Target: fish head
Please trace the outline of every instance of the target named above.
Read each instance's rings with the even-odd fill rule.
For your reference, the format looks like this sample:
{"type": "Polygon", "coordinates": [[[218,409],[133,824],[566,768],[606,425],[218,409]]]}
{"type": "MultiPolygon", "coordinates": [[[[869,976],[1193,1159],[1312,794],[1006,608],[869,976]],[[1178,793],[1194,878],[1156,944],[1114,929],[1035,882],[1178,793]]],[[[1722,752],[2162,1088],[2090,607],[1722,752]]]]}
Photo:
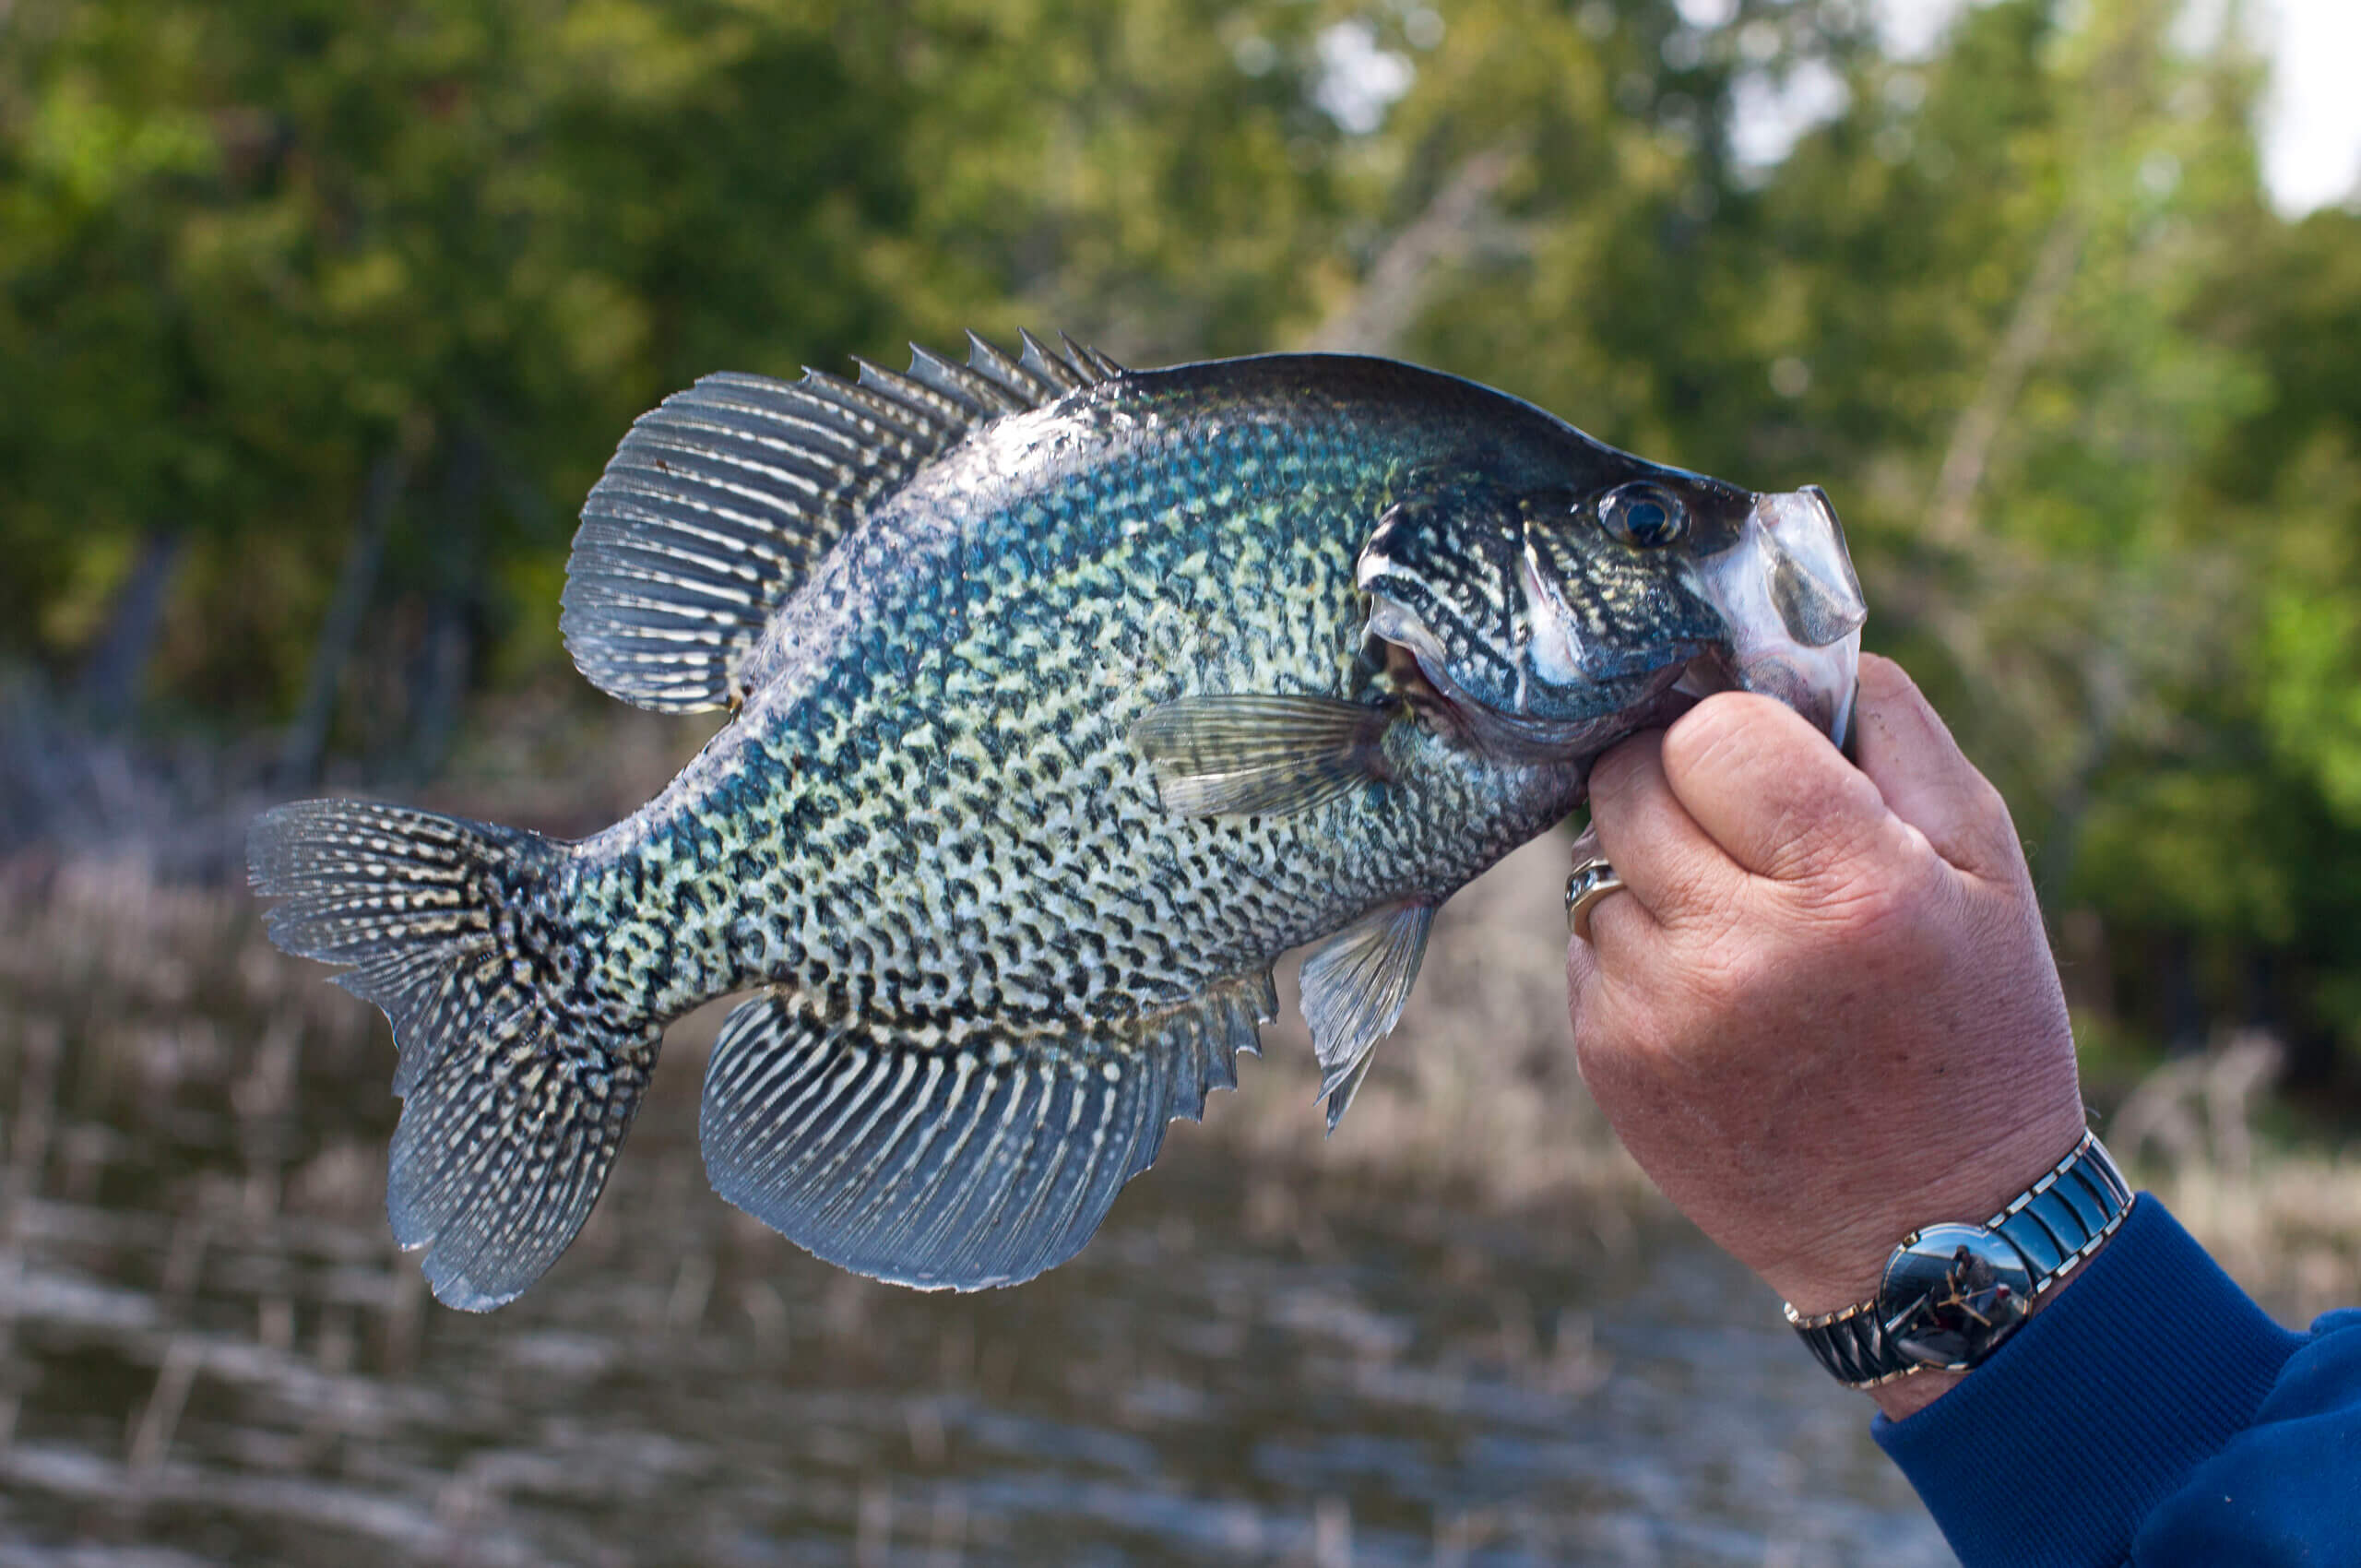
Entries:
{"type": "Polygon", "coordinates": [[[1420,673],[1476,744],[1498,754],[1537,759],[1594,752],[1635,729],[1667,722],[1709,692],[1734,687],[1780,697],[1843,745],[1847,738],[1865,605],[1834,510],[1819,488],[1763,494],[1599,448],[1605,470],[1587,484],[1549,483],[1516,491],[1490,483],[1445,484],[1411,492],[1387,511],[1358,558],[1358,583],[1370,599],[1369,633],[1414,657],[1420,673]]]}

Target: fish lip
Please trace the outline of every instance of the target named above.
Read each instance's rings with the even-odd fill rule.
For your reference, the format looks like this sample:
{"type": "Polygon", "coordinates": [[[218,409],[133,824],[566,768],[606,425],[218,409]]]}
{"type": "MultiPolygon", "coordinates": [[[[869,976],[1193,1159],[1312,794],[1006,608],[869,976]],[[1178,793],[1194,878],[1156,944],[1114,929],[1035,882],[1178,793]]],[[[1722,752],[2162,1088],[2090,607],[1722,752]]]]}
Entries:
{"type": "Polygon", "coordinates": [[[1820,670],[1790,670],[1782,676],[1760,660],[1741,676],[1731,659],[1717,651],[1699,656],[1687,666],[1667,697],[1680,699],[1671,717],[1676,719],[1716,694],[1741,690],[1774,696],[1794,709],[1821,731],[1848,757],[1852,756],[1854,711],[1857,695],[1858,633],[1830,647],[1812,651],[1824,657],[1820,670]]]}
{"type": "Polygon", "coordinates": [[[1774,575],[1774,599],[1789,635],[1805,646],[1823,648],[1857,636],[1868,618],[1866,601],[1838,515],[1822,487],[1809,483],[1794,493],[1759,496],[1755,505],[1784,558],[1774,575]]]}
{"type": "Polygon", "coordinates": [[[1726,671],[1738,688],[1770,695],[1788,704],[1844,749],[1850,741],[1866,604],[1833,505],[1817,485],[1808,485],[1796,492],[1756,494],[1734,545],[1697,563],[1697,587],[1721,614],[1730,636],[1726,671]]]}

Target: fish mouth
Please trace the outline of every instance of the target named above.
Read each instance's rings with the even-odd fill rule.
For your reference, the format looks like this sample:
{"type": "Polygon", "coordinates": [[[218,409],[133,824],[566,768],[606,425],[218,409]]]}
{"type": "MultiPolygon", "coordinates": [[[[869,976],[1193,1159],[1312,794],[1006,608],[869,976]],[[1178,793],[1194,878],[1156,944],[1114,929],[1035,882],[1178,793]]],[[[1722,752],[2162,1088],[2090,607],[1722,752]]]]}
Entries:
{"type": "MultiPolygon", "coordinates": [[[[1698,564],[1698,587],[1720,612],[1731,636],[1725,671],[1735,687],[1774,696],[1797,711],[1849,754],[1861,640],[1868,610],[1836,513],[1824,492],[1814,484],[1792,493],[1757,494],[1735,545],[1698,564]]],[[[1697,671],[1703,696],[1714,671],[1697,671]]]]}

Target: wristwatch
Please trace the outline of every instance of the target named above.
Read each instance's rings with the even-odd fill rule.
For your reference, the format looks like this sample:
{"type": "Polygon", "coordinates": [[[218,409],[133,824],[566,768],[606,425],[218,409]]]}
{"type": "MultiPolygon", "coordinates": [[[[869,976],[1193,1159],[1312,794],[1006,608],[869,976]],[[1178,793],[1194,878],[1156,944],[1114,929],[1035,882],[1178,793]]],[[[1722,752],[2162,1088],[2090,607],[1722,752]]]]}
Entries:
{"type": "Polygon", "coordinates": [[[1983,1224],[1932,1224],[1906,1237],[1889,1257],[1876,1298],[1830,1313],[1807,1316],[1786,1303],[1786,1318],[1828,1372],[1851,1387],[1870,1388],[1924,1371],[1967,1372],[1981,1363],[2023,1323],[2036,1301],[2109,1238],[2129,1212],[2133,1195],[2103,1145],[2087,1131],[2074,1149],[2035,1183],[1983,1224]]]}

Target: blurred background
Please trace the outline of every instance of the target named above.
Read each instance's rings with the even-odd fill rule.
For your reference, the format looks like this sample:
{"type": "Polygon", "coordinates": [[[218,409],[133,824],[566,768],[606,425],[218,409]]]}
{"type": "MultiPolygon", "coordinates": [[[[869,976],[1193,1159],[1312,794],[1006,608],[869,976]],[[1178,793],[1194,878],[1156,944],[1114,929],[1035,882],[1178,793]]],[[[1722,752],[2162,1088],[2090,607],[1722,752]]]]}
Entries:
{"type": "Polygon", "coordinates": [[[1525,849],[1447,909],[1418,998],[1339,1136],[1322,1142],[1307,1043],[1288,1026],[1073,1265],[1022,1291],[948,1301],[876,1288],[819,1266],[706,1192],[692,1135],[706,1017],[682,1026],[614,1185],[576,1248],[525,1301],[490,1319],[434,1308],[384,1234],[391,1052],[377,1016],[263,944],[241,873],[243,821],[274,797],[376,792],[569,834],[601,826],[652,793],[713,727],[622,710],[573,674],[555,627],[574,512],[632,416],[711,369],[769,372],[1061,328],[1137,365],[1292,347],[1395,354],[1521,394],[1615,444],[1768,490],[1822,483],[1845,518],[1880,647],[1907,662],[2011,802],[2045,897],[2104,1132],[2252,1289],[2291,1322],[2361,1293],[2361,129],[2343,87],[2361,43],[2343,0],[111,0],[0,1],[0,1563],[672,1562],[1945,1563],[1940,1540],[1863,1436],[1864,1413],[1786,1339],[1773,1301],[1653,1200],[1585,1100],[1564,1047],[1560,838],[1525,849]]]}

